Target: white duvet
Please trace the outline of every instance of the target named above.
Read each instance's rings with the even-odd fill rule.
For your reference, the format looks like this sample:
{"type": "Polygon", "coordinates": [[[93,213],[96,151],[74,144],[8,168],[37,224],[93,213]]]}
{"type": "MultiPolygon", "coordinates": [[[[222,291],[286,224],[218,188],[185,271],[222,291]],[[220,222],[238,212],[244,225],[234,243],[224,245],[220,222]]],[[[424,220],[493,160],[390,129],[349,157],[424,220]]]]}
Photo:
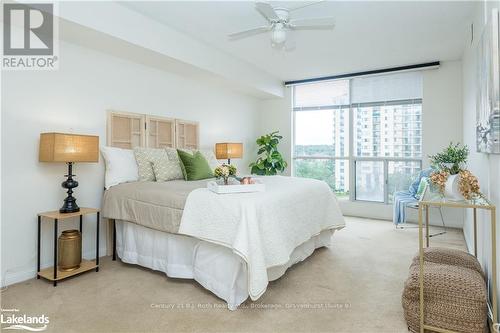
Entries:
{"type": "Polygon", "coordinates": [[[344,228],[345,222],[335,196],[325,182],[310,179],[275,176],[261,177],[266,186],[266,192],[232,194],[216,194],[205,188],[193,190],[188,196],[182,217],[179,233],[191,236],[228,247],[246,262],[248,273],[248,292],[251,299],[256,300],[265,292],[268,282],[267,269],[287,263],[293,250],[300,245],[325,230],[344,228]]]}

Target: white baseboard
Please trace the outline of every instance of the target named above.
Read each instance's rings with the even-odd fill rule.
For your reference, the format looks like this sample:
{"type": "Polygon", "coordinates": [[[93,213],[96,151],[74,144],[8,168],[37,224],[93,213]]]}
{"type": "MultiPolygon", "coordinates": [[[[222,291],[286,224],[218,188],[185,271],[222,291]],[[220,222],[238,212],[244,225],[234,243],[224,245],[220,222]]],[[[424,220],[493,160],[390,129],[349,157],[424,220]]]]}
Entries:
{"type": "Polygon", "coordinates": [[[8,286],[14,284],[28,280],[33,278],[36,277],[36,269],[32,269],[32,270],[19,271],[15,272],[7,272],[5,275],[4,279],[2,279],[2,287],[8,286]]]}
{"type": "MultiPolygon", "coordinates": [[[[392,204],[375,203],[371,202],[351,201],[346,199],[338,200],[343,215],[365,218],[387,220],[392,221],[393,217],[393,208],[392,204]]],[[[443,208],[443,213],[446,227],[455,228],[463,228],[463,213],[449,208],[443,208]]],[[[442,222],[439,213],[435,208],[430,211],[430,225],[435,226],[441,226],[442,222]]],[[[418,223],[418,211],[413,209],[407,209],[407,222],[414,222],[418,223]]]]}
{"type": "MultiPolygon", "coordinates": [[[[22,282],[36,277],[37,273],[36,268],[29,269],[23,269],[11,272],[7,271],[4,275],[1,280],[1,286],[3,287],[22,282]]],[[[83,258],[95,258],[95,251],[87,251],[82,254],[83,258]]],[[[53,261],[47,262],[41,262],[41,269],[53,266],[53,261]]],[[[99,258],[106,256],[106,247],[104,247],[99,249],[100,254],[99,258]]]]}

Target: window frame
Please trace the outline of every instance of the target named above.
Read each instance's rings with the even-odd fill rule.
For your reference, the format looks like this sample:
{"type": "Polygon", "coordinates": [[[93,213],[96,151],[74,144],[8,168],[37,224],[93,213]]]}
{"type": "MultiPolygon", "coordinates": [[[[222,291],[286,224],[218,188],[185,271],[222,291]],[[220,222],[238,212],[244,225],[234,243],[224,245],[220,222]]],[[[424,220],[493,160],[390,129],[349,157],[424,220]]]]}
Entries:
{"type": "MultiPolygon", "coordinates": [[[[423,105],[423,98],[398,100],[383,102],[355,103],[351,103],[352,90],[352,79],[347,79],[349,82],[349,104],[345,105],[329,105],[310,107],[294,107],[295,97],[295,86],[292,86],[292,141],[291,158],[293,162],[296,160],[312,160],[316,159],[325,160],[343,160],[349,162],[349,201],[389,205],[389,162],[417,162],[421,171],[422,169],[422,155],[420,158],[390,157],[385,156],[367,157],[355,156],[354,151],[354,113],[353,109],[362,106],[398,105],[409,104],[418,104],[423,105]],[[348,152],[347,156],[296,156],[294,152],[296,144],[296,132],[295,128],[296,120],[296,112],[306,111],[329,110],[340,110],[348,107],[349,121],[349,139],[348,152]],[[359,161],[383,161],[384,196],[384,202],[356,199],[356,163],[359,161]]],[[[294,163],[292,163],[291,170],[291,174],[295,176],[294,163]]],[[[420,122],[423,123],[423,117],[421,117],[420,122]]],[[[422,153],[422,141],[420,144],[422,153]]],[[[422,133],[422,125],[420,130],[422,133]]]]}

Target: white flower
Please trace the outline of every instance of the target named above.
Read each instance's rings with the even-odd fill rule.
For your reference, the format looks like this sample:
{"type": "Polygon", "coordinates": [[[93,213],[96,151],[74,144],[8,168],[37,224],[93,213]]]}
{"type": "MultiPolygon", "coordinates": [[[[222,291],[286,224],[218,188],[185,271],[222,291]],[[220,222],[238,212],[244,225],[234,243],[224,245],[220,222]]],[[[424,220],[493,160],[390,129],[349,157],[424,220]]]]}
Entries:
{"type": "Polygon", "coordinates": [[[224,165],[224,166],[221,167],[221,170],[222,176],[227,177],[229,176],[230,172],[228,167],[224,165]]]}

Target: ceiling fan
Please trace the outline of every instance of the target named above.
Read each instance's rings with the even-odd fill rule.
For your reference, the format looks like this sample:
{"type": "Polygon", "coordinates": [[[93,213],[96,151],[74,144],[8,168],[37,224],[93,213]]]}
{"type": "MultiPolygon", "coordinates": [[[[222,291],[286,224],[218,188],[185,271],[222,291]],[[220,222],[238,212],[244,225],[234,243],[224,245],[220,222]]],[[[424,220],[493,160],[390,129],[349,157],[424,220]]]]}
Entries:
{"type": "Polygon", "coordinates": [[[324,17],[296,19],[291,19],[290,14],[292,11],[316,4],[324,1],[316,1],[311,3],[293,8],[274,7],[265,2],[255,2],[256,10],[268,21],[268,25],[254,28],[230,34],[227,36],[233,40],[248,37],[254,35],[271,31],[271,45],[275,48],[279,49],[284,48],[291,31],[296,30],[307,30],[330,29],[334,28],[333,17],[324,17]]]}

